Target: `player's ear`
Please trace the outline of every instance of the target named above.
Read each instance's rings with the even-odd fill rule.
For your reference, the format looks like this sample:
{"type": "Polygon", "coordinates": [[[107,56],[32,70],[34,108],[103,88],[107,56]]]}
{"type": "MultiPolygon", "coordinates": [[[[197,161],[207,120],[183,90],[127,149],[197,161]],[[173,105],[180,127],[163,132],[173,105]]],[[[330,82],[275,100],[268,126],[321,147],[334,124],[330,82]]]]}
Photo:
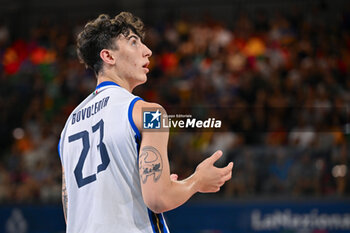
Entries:
{"type": "Polygon", "coordinates": [[[100,53],[100,56],[102,60],[108,64],[112,65],[116,62],[114,54],[110,51],[112,50],[105,49],[102,49],[100,53]]]}

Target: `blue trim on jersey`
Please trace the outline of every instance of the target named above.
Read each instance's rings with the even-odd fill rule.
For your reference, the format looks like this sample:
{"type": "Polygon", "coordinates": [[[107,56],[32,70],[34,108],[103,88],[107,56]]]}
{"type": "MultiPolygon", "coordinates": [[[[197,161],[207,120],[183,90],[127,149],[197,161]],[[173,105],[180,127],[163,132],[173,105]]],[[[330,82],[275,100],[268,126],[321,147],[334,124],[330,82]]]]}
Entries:
{"type": "Polygon", "coordinates": [[[163,214],[159,214],[160,218],[159,217],[161,224],[162,222],[163,228],[164,233],[168,233],[167,228],[164,222],[165,222],[164,219],[164,218],[163,214]]]}
{"type": "Polygon", "coordinates": [[[149,209],[147,208],[148,213],[151,224],[153,231],[153,233],[157,233],[155,224],[154,223],[152,219],[152,216],[153,212],[149,209]]]}
{"type": "Polygon", "coordinates": [[[61,138],[59,140],[58,147],[57,145],[58,152],[60,159],[62,159],[61,156],[60,148],[61,138]]]}
{"type": "Polygon", "coordinates": [[[135,139],[137,152],[137,164],[139,164],[139,157],[140,149],[141,139],[137,138],[137,135],[135,135],[135,139]]]}
{"type": "Polygon", "coordinates": [[[147,209],[148,213],[151,224],[153,231],[153,233],[168,233],[166,226],[165,226],[162,214],[156,214],[148,208],[147,209]]]}
{"type": "Polygon", "coordinates": [[[128,117],[130,124],[135,132],[137,136],[137,137],[140,141],[141,138],[141,135],[133,120],[132,113],[134,105],[138,100],[142,100],[143,99],[139,97],[135,97],[137,98],[134,98],[131,102],[129,106],[128,113],[128,117]]]}
{"type": "Polygon", "coordinates": [[[129,122],[136,134],[135,136],[135,140],[137,147],[137,164],[139,164],[139,153],[141,141],[141,135],[133,120],[132,113],[134,105],[138,100],[143,100],[143,99],[139,97],[135,97],[131,102],[129,106],[128,113],[128,118],[129,122]]]}
{"type": "Polygon", "coordinates": [[[120,87],[117,83],[110,81],[105,81],[103,82],[102,82],[97,86],[95,90],[96,90],[102,87],[110,85],[114,85],[120,87]]]}

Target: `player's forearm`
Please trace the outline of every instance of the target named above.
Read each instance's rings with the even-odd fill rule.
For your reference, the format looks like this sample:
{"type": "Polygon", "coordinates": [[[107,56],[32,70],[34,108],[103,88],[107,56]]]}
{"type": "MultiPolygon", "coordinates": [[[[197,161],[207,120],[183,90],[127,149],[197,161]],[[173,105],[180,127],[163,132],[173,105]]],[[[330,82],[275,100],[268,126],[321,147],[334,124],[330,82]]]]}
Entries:
{"type": "Polygon", "coordinates": [[[157,187],[152,194],[147,195],[148,197],[146,201],[147,206],[155,213],[159,213],[167,211],[174,209],[183,204],[197,192],[198,190],[196,186],[195,176],[191,174],[191,176],[184,180],[178,181],[171,181],[167,182],[161,186],[157,187]]]}
{"type": "Polygon", "coordinates": [[[170,170],[165,148],[161,148],[164,150],[158,150],[156,147],[149,145],[153,143],[141,146],[141,152],[139,156],[139,171],[142,190],[143,197],[146,204],[153,212],[159,213],[173,209],[179,206],[185,202],[196,192],[195,185],[195,179],[193,175],[183,181],[174,181],[170,179],[170,170]]]}
{"type": "Polygon", "coordinates": [[[194,174],[184,180],[178,181],[171,181],[170,184],[169,188],[166,189],[162,196],[164,200],[164,208],[163,212],[171,210],[183,204],[195,194],[198,190],[196,186],[196,178],[194,174]]]}

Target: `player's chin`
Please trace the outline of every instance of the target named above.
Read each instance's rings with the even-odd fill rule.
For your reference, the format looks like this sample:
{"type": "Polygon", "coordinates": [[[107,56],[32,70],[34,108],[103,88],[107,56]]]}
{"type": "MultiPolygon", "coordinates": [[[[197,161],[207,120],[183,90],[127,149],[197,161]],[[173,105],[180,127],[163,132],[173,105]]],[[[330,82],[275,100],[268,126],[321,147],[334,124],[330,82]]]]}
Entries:
{"type": "Polygon", "coordinates": [[[142,79],[142,83],[141,84],[145,83],[146,81],[147,83],[148,76],[147,78],[147,74],[145,74],[142,79]]]}
{"type": "Polygon", "coordinates": [[[138,85],[139,85],[143,84],[147,82],[147,75],[146,74],[142,75],[142,76],[138,78],[138,85]]]}

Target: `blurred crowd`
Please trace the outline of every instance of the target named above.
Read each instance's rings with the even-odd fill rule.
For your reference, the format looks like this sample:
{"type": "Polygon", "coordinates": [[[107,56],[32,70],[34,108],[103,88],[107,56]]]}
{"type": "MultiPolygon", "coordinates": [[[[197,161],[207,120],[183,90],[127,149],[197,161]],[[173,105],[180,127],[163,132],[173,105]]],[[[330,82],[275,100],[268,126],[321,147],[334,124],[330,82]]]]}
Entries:
{"type": "MultiPolygon", "coordinates": [[[[150,102],[158,102],[171,112],[183,108],[206,109],[224,122],[222,129],[209,131],[171,132],[169,145],[169,155],[172,171],[183,178],[192,173],[198,163],[218,149],[223,150],[224,155],[217,165],[222,166],[229,161],[234,161],[235,165],[232,179],[218,195],[230,198],[239,197],[312,196],[329,197],[350,195],[349,166],[349,140],[350,68],[350,13],[345,11],[334,17],[326,9],[314,8],[311,12],[295,9],[286,14],[258,11],[253,14],[241,13],[234,16],[232,22],[220,22],[208,17],[199,22],[184,17],[148,25],[145,42],[153,52],[147,83],[135,89],[135,94],[150,102]]],[[[60,133],[69,114],[96,86],[94,74],[78,62],[75,50],[75,37],[84,25],[67,25],[43,21],[31,29],[27,38],[12,38],[7,24],[0,24],[0,103],[1,109],[0,122],[1,126],[0,173],[0,202],[58,202],[61,197],[61,166],[57,148],[60,133]]]]}

